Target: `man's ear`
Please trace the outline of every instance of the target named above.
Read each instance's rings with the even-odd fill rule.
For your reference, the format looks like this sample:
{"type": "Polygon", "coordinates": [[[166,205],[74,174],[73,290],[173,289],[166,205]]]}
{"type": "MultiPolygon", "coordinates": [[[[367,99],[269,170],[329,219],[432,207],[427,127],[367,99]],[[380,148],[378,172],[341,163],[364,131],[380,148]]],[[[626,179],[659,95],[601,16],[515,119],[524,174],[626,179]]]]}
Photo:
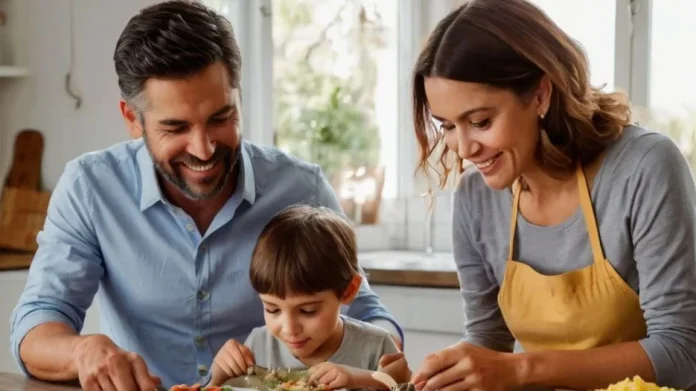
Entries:
{"type": "Polygon", "coordinates": [[[341,304],[349,304],[353,301],[359,290],[362,282],[362,276],[357,274],[349,284],[345,291],[341,300],[341,304]]]}
{"type": "Polygon", "coordinates": [[[128,103],[123,100],[120,100],[119,105],[120,110],[125,122],[128,129],[129,134],[131,138],[136,139],[142,137],[143,129],[138,115],[132,107],[128,103]]]}

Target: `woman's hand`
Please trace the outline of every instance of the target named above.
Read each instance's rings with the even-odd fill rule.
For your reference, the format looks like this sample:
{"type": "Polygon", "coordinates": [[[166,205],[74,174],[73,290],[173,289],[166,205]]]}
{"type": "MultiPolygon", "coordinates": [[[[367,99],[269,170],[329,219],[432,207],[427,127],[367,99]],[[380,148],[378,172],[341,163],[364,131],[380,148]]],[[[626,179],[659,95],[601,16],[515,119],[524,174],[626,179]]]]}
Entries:
{"type": "Polygon", "coordinates": [[[467,390],[488,391],[505,391],[523,386],[523,378],[525,367],[517,355],[510,353],[503,353],[462,342],[435,353],[427,355],[421,367],[412,377],[411,382],[415,384],[417,389],[424,391],[452,391],[467,390]]]}

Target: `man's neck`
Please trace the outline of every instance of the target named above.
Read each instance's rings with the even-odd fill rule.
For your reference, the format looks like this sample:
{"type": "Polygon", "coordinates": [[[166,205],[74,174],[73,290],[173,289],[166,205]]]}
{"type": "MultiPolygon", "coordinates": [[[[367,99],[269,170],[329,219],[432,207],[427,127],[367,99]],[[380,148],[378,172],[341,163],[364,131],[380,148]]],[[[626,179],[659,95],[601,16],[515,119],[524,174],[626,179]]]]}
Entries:
{"type": "Polygon", "coordinates": [[[194,221],[200,234],[203,236],[208,229],[214,218],[233,194],[236,188],[237,176],[236,172],[229,177],[225,186],[218,194],[211,198],[202,200],[193,200],[187,197],[170,183],[166,181],[160,181],[164,195],[171,203],[185,211],[194,221]]]}

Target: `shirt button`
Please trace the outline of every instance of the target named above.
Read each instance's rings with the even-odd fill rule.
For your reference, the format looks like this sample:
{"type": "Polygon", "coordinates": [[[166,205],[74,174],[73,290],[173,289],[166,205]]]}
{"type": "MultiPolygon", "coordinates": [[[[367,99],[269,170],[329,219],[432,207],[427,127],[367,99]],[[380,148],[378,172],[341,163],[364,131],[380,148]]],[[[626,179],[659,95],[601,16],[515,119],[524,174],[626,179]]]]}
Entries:
{"type": "Polygon", "coordinates": [[[205,338],[204,337],[199,335],[194,338],[194,341],[197,346],[202,346],[204,342],[205,338]]]}
{"type": "Polygon", "coordinates": [[[197,293],[197,297],[199,301],[206,300],[208,297],[209,299],[209,293],[206,291],[198,291],[197,293]]]}
{"type": "Polygon", "coordinates": [[[193,231],[194,228],[193,224],[188,224],[187,223],[186,228],[189,232],[193,231]]]}
{"type": "Polygon", "coordinates": [[[198,368],[198,372],[199,376],[204,376],[208,373],[208,369],[207,366],[203,365],[199,365],[198,368]]]}

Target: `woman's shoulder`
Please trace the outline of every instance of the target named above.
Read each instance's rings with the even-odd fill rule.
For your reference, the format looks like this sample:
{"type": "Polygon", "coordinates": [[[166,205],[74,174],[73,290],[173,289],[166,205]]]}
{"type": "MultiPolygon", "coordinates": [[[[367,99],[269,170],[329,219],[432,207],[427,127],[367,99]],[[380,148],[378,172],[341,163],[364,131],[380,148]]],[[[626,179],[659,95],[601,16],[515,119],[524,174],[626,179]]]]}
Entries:
{"type": "Polygon", "coordinates": [[[620,138],[608,149],[604,164],[605,177],[616,183],[622,179],[629,180],[634,183],[642,177],[652,178],[666,175],[670,177],[691,177],[691,173],[686,159],[676,142],[666,135],[662,133],[646,129],[636,125],[632,125],[625,128],[620,138]]]}

